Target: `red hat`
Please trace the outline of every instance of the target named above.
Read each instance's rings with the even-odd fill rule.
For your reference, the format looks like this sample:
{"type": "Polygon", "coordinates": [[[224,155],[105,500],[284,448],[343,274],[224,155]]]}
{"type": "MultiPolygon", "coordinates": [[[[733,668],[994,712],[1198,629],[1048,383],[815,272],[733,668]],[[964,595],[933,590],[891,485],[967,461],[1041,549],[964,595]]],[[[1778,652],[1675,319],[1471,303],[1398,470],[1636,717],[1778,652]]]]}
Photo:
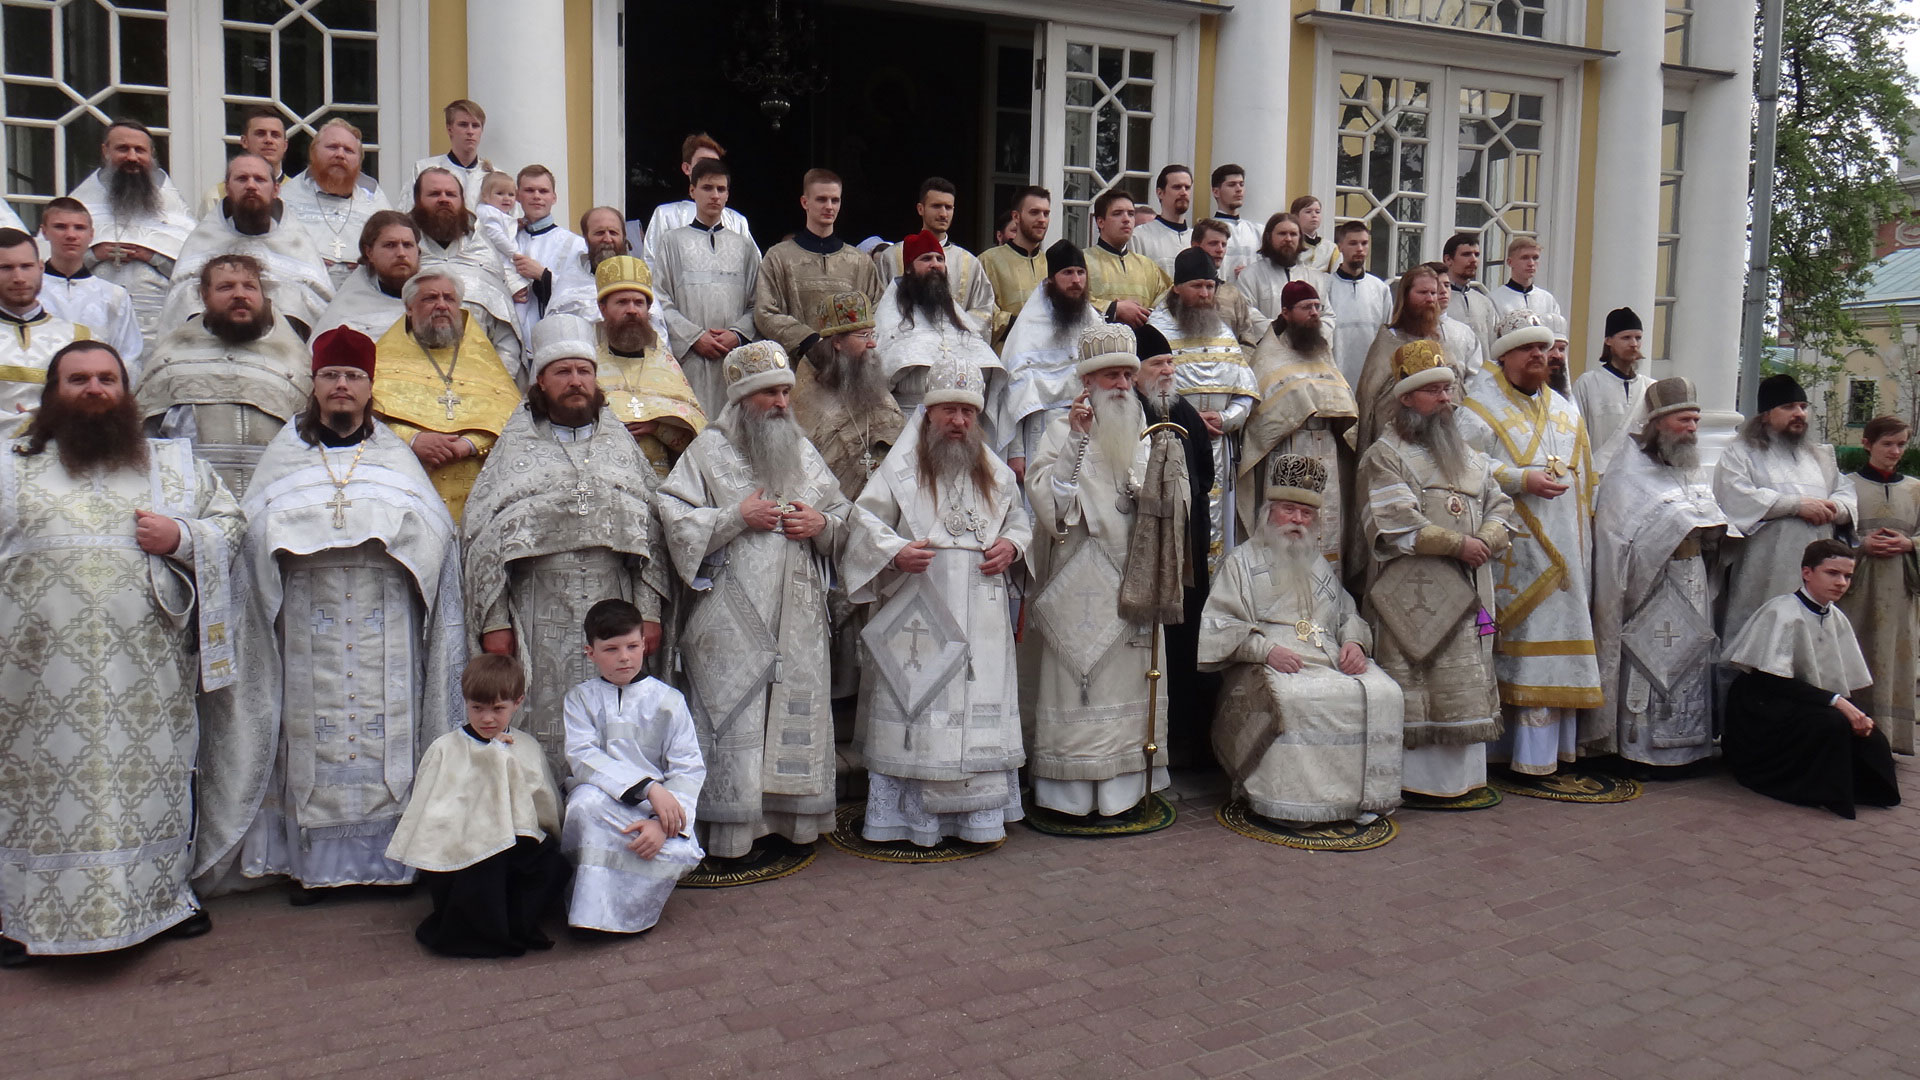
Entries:
{"type": "Polygon", "coordinates": [[[1287,283],[1283,288],[1281,294],[1281,305],[1283,310],[1288,309],[1303,301],[1313,299],[1320,299],[1318,292],[1312,285],[1305,281],[1295,280],[1287,283]]]}
{"type": "Polygon", "coordinates": [[[938,238],[929,230],[924,229],[907,237],[902,241],[903,257],[903,268],[909,270],[919,256],[930,253],[943,253],[943,249],[938,238]]]}
{"type": "Polygon", "coordinates": [[[364,334],[345,325],[325,332],[314,339],[311,346],[312,372],[316,374],[326,367],[351,367],[362,371],[371,378],[374,374],[376,349],[374,341],[364,334]]]}

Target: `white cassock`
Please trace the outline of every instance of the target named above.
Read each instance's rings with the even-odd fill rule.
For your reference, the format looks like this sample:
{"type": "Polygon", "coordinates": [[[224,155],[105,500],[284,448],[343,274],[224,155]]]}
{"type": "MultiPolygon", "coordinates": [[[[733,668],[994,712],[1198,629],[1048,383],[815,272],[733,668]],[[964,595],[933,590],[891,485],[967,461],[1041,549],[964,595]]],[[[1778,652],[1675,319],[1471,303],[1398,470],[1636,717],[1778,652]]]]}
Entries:
{"type": "MultiPolygon", "coordinates": [[[[377,281],[370,265],[350,273],[313,326],[311,338],[317,338],[327,331],[340,326],[350,327],[378,341],[394,324],[405,316],[405,309],[399,296],[387,293],[377,281]]],[[[468,313],[484,314],[484,310],[467,304],[468,313]]]]}
{"type": "Polygon", "coordinates": [[[304,227],[324,262],[331,283],[336,290],[353,270],[360,266],[360,238],[366,222],[375,212],[392,208],[386,194],[370,177],[361,177],[345,197],[321,190],[306,171],[281,184],[279,196],[288,214],[304,227]]]}
{"type": "Polygon", "coordinates": [[[12,228],[32,235],[32,230],[27,229],[10,204],[0,199],[0,228],[12,228]]]}
{"type": "Polygon", "coordinates": [[[1330,273],[1338,265],[1340,257],[1337,244],[1330,233],[1314,238],[1309,238],[1303,232],[1299,257],[1299,264],[1330,273]]]}
{"type": "Polygon", "coordinates": [[[243,254],[255,258],[263,267],[262,287],[277,312],[309,330],[333,297],[333,285],[326,266],[307,229],[296,219],[290,220],[282,205],[267,231],[257,235],[240,233],[222,211],[203,219],[183,245],[174,268],[172,286],[161,315],[160,332],[164,333],[204,310],[200,287],[201,268],[218,255],[243,254]]]}
{"type": "Polygon", "coordinates": [[[1002,839],[1006,823],[1023,818],[1016,772],[1024,762],[1009,589],[1032,542],[1032,528],[1012,472],[998,458],[991,460],[993,489],[982,493],[970,476],[939,483],[938,499],[922,483],[917,451],[925,410],[916,414],[858,497],[858,504],[891,530],[884,553],[889,561],[908,540],[927,539],[936,555],[920,575],[884,569],[872,581],[848,583],[852,603],[875,603],[864,632],[870,659],[862,665],[861,712],[856,741],[870,781],[863,834],[873,842],[904,840],[935,847],[945,836],[978,843],[1002,839]],[[989,578],[979,571],[983,553],[1003,538],[1017,549],[1009,570],[989,578]]]}
{"type": "Polygon", "coordinates": [[[1604,474],[1615,456],[1624,450],[1627,439],[1640,430],[1644,422],[1644,399],[1646,391],[1656,380],[1641,370],[1630,378],[1623,378],[1607,365],[1603,364],[1584,371],[1572,385],[1572,396],[1586,424],[1594,455],[1596,469],[1604,474]]]}
{"type": "Polygon", "coordinates": [[[1351,819],[1363,812],[1388,812],[1400,804],[1403,750],[1403,697],[1398,685],[1370,660],[1361,676],[1345,675],[1337,664],[1344,645],[1351,642],[1370,652],[1374,636],[1330,566],[1318,558],[1306,565],[1307,580],[1280,580],[1289,571],[1258,542],[1236,547],[1212,583],[1201,622],[1198,657],[1201,670],[1226,672],[1213,733],[1215,751],[1240,796],[1256,814],[1280,821],[1325,822],[1351,819]],[[1284,646],[1302,659],[1300,671],[1284,674],[1266,663],[1275,645],[1284,646]]]}
{"type": "Polygon", "coordinates": [[[584,239],[549,219],[545,222],[531,226],[523,224],[516,234],[519,253],[531,258],[547,270],[542,279],[529,283],[527,298],[516,302],[517,325],[524,341],[531,341],[532,326],[547,315],[568,314],[594,320],[599,317],[594,276],[587,268],[587,251],[584,239]]]}
{"type": "Polygon", "coordinates": [[[1089,302],[1079,319],[1062,328],[1055,323],[1053,306],[1046,294],[1044,281],[1029,296],[1009,330],[1000,352],[1007,372],[1007,389],[994,422],[1002,457],[1009,459],[1022,458],[1030,460],[1047,428],[1055,418],[1063,415],[1084,388],[1077,372],[1078,341],[1085,329],[1104,322],[1098,310],[1089,302]]]}
{"type": "Polygon", "coordinates": [[[1214,217],[1230,227],[1226,252],[1220,268],[1221,276],[1229,281],[1235,281],[1243,268],[1258,259],[1261,243],[1260,226],[1243,218],[1216,213],[1214,217]]]}
{"type": "Polygon", "coordinates": [[[48,314],[88,328],[93,337],[114,347],[128,367],[130,379],[137,382],[146,345],[133,311],[131,299],[125,289],[83,268],[70,277],[59,273],[49,266],[45,270],[39,301],[48,314]]]}
{"type": "Polygon", "coordinates": [[[154,253],[155,261],[128,260],[120,263],[108,258],[92,265],[93,272],[128,291],[137,321],[149,348],[160,332],[161,312],[167,298],[175,264],[190,233],[195,232],[195,218],[166,172],[155,168],[152,173],[160,194],[157,212],[122,221],[115,214],[98,170],[68,194],[86,205],[94,225],[96,252],[101,246],[119,244],[143,247],[154,253]]]}
{"type": "Polygon", "coordinates": [[[1550,315],[1558,316],[1562,314],[1560,306],[1553,294],[1538,286],[1523,287],[1509,281],[1487,291],[1492,303],[1497,320],[1514,311],[1527,310],[1543,317],[1550,315]]]}
{"type": "Polygon", "coordinates": [[[570,926],[620,933],[636,933],[654,926],[677,881],[697,866],[705,854],[694,835],[699,803],[707,773],[686,701],[679,692],[652,677],[642,676],[622,687],[596,677],[569,690],[564,703],[567,761],[571,770],[561,841],[562,851],[576,866],[567,920],[570,926]],[[621,829],[657,815],[643,788],[631,805],[622,798],[646,780],[664,784],[685,812],[685,830],[670,838],[651,859],[643,859],[626,848],[636,834],[622,834],[621,829]]]}
{"type": "Polygon", "coordinates": [[[1446,311],[1446,317],[1459,321],[1471,329],[1479,343],[1483,354],[1487,359],[1497,362],[1499,357],[1491,356],[1498,316],[1490,293],[1479,281],[1472,281],[1463,286],[1454,283],[1443,275],[1443,281],[1450,297],[1446,311]]]}
{"type": "Polygon", "coordinates": [[[472,165],[463,165],[454,160],[448,153],[417,160],[413,165],[405,185],[401,187],[394,201],[394,208],[408,212],[413,206],[412,186],[421,173],[430,168],[444,168],[458,179],[462,187],[465,206],[471,209],[481,205],[481,188],[487,174],[495,170],[495,166],[485,158],[476,157],[472,165]]]}
{"type": "Polygon", "coordinates": [[[1253,307],[1269,316],[1277,323],[1284,320],[1285,305],[1281,303],[1281,295],[1286,285],[1297,279],[1311,285],[1323,302],[1322,323],[1329,333],[1337,331],[1341,315],[1331,300],[1330,275],[1325,271],[1309,266],[1302,260],[1290,267],[1283,267],[1265,257],[1257,257],[1242,269],[1235,281],[1236,287],[1253,307]]]}
{"type": "Polygon", "coordinates": [[[1382,279],[1363,271],[1359,278],[1349,278],[1337,269],[1327,279],[1323,302],[1339,315],[1332,335],[1334,360],[1350,386],[1357,386],[1370,347],[1379,330],[1392,316],[1392,290],[1382,279]]]}
{"type": "MultiPolygon", "coordinates": [[[[24,320],[0,319],[0,422],[38,408],[45,386],[46,372],[54,353],[75,340],[92,337],[92,329],[57,316],[43,308],[24,320]]],[[[128,375],[134,378],[136,369],[130,366],[128,375]]]]}
{"type": "MultiPolygon", "coordinates": [[[[929,325],[923,313],[910,324],[900,312],[898,279],[892,281],[874,307],[876,337],[875,354],[882,363],[895,400],[904,415],[913,413],[925,395],[929,366],[942,356],[958,354],[977,364],[986,383],[986,408],[980,412],[981,419],[991,423],[999,413],[1006,392],[1007,378],[1005,366],[986,341],[981,322],[965,311],[957,311],[963,327],[956,327],[942,317],[938,326],[929,325]]],[[[991,425],[987,432],[989,447],[1004,444],[1006,435],[991,425]]]]}
{"type": "MultiPolygon", "coordinates": [[[[966,314],[973,325],[990,330],[994,322],[995,296],[993,285],[977,256],[946,237],[941,240],[950,292],[957,309],[966,314]]],[[[892,244],[879,254],[877,261],[881,279],[890,283],[901,277],[903,252],[902,244],[892,244]]]]}
{"type": "Polygon", "coordinates": [[[1218,413],[1223,433],[1209,438],[1214,464],[1215,486],[1208,495],[1212,550],[1206,555],[1210,571],[1235,544],[1235,491],[1238,472],[1238,435],[1261,397],[1252,368],[1231,328],[1217,317],[1211,334],[1187,335],[1163,299],[1155,307],[1147,322],[1167,337],[1174,361],[1174,390],[1198,411],[1218,413]]]}
{"type": "Polygon", "coordinates": [[[1085,436],[1071,436],[1066,416],[1052,423],[1030,462],[1025,485],[1034,514],[1036,539],[1027,556],[1038,591],[1029,604],[1029,669],[1035,672],[1032,740],[1028,765],[1034,801],[1042,807],[1073,815],[1120,814],[1170,783],[1166,769],[1167,698],[1164,682],[1154,683],[1154,730],[1147,732],[1148,670],[1164,664],[1164,649],[1152,651],[1151,626],[1122,620],[1117,612],[1121,578],[1134,520],[1130,503],[1124,510],[1118,496],[1140,489],[1149,459],[1149,441],[1138,438],[1133,459],[1116,467],[1085,436]],[[1157,747],[1150,769],[1142,748],[1150,741],[1157,747]]]}
{"type": "Polygon", "coordinates": [[[260,810],[239,849],[239,869],[248,877],[287,875],[308,887],[409,882],[414,870],[387,857],[386,849],[411,793],[416,766],[430,743],[465,722],[459,679],[467,654],[461,604],[459,538],[445,506],[409,446],[377,420],[366,440],[355,446],[310,446],[288,425],[263,453],[243,509],[248,523],[237,568],[246,602],[238,620],[242,682],[264,741],[256,757],[266,766],[260,810]]]}
{"type": "Polygon", "coordinates": [[[1713,479],[1714,494],[1729,523],[1746,538],[1732,551],[1729,590],[1720,630],[1723,639],[1734,635],[1763,603],[1800,587],[1799,564],[1807,543],[1834,537],[1835,528],[1853,523],[1859,513],[1852,475],[1839,472],[1833,446],[1809,441],[1792,448],[1776,433],[1767,449],[1756,448],[1744,435],[1736,437],[1722,454],[1713,479]],[[1795,514],[1802,499],[1829,500],[1838,504],[1841,513],[1832,524],[1813,526],[1795,514]]]}
{"type": "Polygon", "coordinates": [[[157,343],[135,396],[142,416],[158,435],[191,441],[196,455],[213,466],[236,497],[245,499],[253,469],[282,427],[307,407],[311,388],[311,358],[306,346],[284,315],[276,315],[268,334],[240,346],[226,342],[207,330],[204,320],[196,319],[169,330],[157,343]]]}
{"type": "MultiPolygon", "coordinates": [[[[673,230],[689,225],[697,219],[697,206],[692,199],[656,205],[645,230],[638,254],[657,277],[661,268],[656,261],[661,240],[673,230]]],[[[761,252],[751,233],[748,220],[736,210],[726,206],[721,212],[721,226],[746,240],[753,249],[757,260],[761,252]]]]}
{"type": "Polygon", "coordinates": [[[649,243],[656,246],[647,261],[653,271],[660,314],[656,322],[678,346],[678,360],[702,408],[710,416],[717,416],[727,404],[723,360],[703,357],[693,347],[707,329],[727,329],[736,333],[740,345],[757,339],[753,302],[759,275],[760,256],[752,241],[725,227],[709,229],[696,223],[674,229],[661,238],[649,233],[649,243]]]}
{"type": "Polygon", "coordinates": [[[1129,250],[1153,260],[1170,278],[1173,274],[1174,263],[1181,251],[1191,247],[1192,228],[1190,223],[1174,224],[1157,215],[1145,225],[1136,227],[1129,244],[1129,250]]]}

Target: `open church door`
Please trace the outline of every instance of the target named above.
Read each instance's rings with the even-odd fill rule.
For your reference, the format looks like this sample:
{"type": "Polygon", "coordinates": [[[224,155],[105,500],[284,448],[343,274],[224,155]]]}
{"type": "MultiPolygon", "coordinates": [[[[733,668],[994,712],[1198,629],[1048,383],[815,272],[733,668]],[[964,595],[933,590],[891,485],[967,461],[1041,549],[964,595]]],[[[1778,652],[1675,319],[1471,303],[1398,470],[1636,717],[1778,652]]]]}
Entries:
{"type": "Polygon", "coordinates": [[[1038,182],[1055,192],[1054,233],[1084,247],[1092,242],[1092,203],[1104,191],[1118,186],[1142,201],[1150,197],[1156,171],[1170,160],[1170,146],[1188,154],[1191,136],[1175,141],[1175,129],[1191,133],[1191,118],[1174,118],[1175,38],[1056,22],[1049,22],[1038,30],[1043,43],[1037,89],[1041,165],[1038,182]]]}

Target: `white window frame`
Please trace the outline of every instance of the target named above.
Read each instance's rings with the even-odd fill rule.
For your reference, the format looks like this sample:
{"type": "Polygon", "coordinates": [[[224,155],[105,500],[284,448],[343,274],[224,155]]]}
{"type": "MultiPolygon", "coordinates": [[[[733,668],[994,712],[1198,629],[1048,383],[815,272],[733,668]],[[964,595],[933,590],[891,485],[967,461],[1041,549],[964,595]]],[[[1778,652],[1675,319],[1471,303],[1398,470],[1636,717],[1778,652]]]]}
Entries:
{"type": "MultiPolygon", "coordinates": [[[[1542,38],[1531,38],[1513,34],[1498,34],[1486,31],[1464,30],[1436,22],[1343,12],[1341,0],[1318,0],[1316,10],[1333,14],[1352,15],[1394,25],[1445,30],[1453,33],[1480,35],[1500,41],[1527,43],[1542,42],[1577,45],[1585,45],[1587,20],[1586,16],[1587,0],[1546,0],[1542,38]]],[[[1400,3],[1427,6],[1433,0],[1399,0],[1400,3]]]]}

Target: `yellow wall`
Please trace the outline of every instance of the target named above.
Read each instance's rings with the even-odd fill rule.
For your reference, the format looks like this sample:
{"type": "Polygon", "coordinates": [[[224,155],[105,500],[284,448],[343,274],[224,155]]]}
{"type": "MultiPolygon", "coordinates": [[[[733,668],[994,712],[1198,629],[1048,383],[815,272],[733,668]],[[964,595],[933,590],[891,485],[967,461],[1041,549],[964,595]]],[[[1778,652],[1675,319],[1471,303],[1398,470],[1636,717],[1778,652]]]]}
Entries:
{"type": "Polygon", "coordinates": [[[568,207],[574,220],[593,204],[594,155],[593,136],[593,100],[592,0],[566,0],[565,16],[566,92],[568,159],[566,163],[568,207]]]}
{"type": "Polygon", "coordinates": [[[1212,160],[1214,93],[1219,17],[1203,15],[1200,21],[1197,110],[1193,161],[1194,199],[1189,221],[1195,221],[1212,215],[1211,190],[1208,182],[1214,164],[1212,160]]]}
{"type": "MultiPolygon", "coordinates": [[[[1570,347],[1568,358],[1569,378],[1576,378],[1595,362],[1597,351],[1589,345],[1588,327],[1594,323],[1587,308],[1589,262],[1586,255],[1595,249],[1594,191],[1597,168],[1597,152],[1600,75],[1598,63],[1590,61],[1583,65],[1581,123],[1578,138],[1575,209],[1572,250],[1558,255],[1573,265],[1572,285],[1563,310],[1567,316],[1570,347]]],[[[1602,3],[1592,1],[1587,7],[1586,43],[1591,47],[1599,47],[1602,40],[1602,3]]]]}
{"type": "Polygon", "coordinates": [[[428,53],[428,81],[431,104],[430,135],[430,151],[435,154],[444,153],[450,148],[439,109],[447,102],[469,96],[468,84],[465,0],[429,0],[428,53]]]}
{"type": "MultiPolygon", "coordinates": [[[[1310,191],[1314,127],[1313,103],[1315,94],[1316,64],[1316,30],[1295,20],[1291,24],[1289,97],[1288,106],[1287,193],[1286,204],[1290,204],[1293,198],[1310,191]]],[[[1316,0],[1293,0],[1292,8],[1295,16],[1316,9],[1316,0]]],[[[1332,192],[1318,193],[1329,213],[1333,209],[1332,192]]],[[[1285,204],[1274,209],[1285,209],[1285,204]]]]}

